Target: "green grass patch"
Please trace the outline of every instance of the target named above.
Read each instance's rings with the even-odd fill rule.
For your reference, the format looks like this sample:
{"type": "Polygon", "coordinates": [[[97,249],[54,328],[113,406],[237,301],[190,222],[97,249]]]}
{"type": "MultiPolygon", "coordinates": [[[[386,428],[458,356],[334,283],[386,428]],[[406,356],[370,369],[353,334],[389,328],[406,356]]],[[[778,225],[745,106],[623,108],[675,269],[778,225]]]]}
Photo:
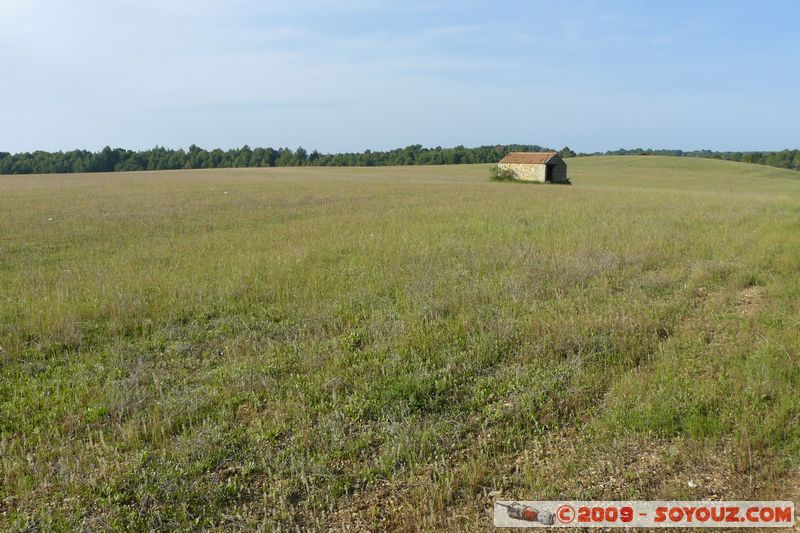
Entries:
{"type": "Polygon", "coordinates": [[[698,159],[650,157],[570,158],[571,187],[497,187],[485,180],[490,165],[423,167],[257,169],[50,176],[1,176],[0,180],[0,528],[10,530],[298,529],[346,527],[448,530],[488,528],[491,490],[522,499],[577,496],[617,498],[729,497],[737,499],[786,498],[800,451],[800,333],[800,277],[800,184],[796,173],[759,166],[698,159]],[[686,479],[720,480],[691,490],[686,479]]]}

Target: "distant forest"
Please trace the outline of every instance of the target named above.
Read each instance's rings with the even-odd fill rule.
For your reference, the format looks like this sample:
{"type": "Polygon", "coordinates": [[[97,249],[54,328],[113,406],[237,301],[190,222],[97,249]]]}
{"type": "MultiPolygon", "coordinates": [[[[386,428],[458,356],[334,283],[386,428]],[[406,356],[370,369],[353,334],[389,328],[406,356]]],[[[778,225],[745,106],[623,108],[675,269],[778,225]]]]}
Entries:
{"type": "MultiPolygon", "coordinates": [[[[496,163],[510,151],[545,151],[549,149],[536,145],[513,144],[474,147],[428,148],[417,145],[386,151],[367,151],[356,153],[324,154],[315,150],[310,152],[301,147],[294,150],[287,148],[251,148],[247,146],[228,150],[215,149],[208,150],[192,145],[188,150],[157,147],[148,150],[138,151],[107,147],[98,152],[80,150],[52,152],[41,151],[12,154],[0,151],[0,174],[65,173],[249,167],[434,165],[477,163],[496,163]]],[[[565,157],[596,155],[661,155],[711,158],[759,164],[791,169],[800,170],[800,150],[785,150],[777,152],[730,152],[637,149],[608,151],[603,153],[576,153],[566,147],[558,152],[565,157]]]]}
{"type": "Polygon", "coordinates": [[[800,170],[800,150],[764,151],[733,151],[719,152],[708,150],[687,151],[666,149],[647,149],[638,148],[630,150],[622,149],[612,151],[574,154],[576,156],[605,155],[658,155],[684,157],[696,157],[758,164],[794,170],[800,170]]]}

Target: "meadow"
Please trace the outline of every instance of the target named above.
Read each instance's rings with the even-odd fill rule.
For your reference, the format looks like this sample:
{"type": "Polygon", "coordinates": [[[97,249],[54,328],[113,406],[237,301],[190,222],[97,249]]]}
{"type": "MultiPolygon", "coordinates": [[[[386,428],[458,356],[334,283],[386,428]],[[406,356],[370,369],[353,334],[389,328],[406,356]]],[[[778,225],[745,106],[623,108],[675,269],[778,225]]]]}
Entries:
{"type": "Polygon", "coordinates": [[[489,182],[489,165],[352,168],[276,168],[18,176],[0,176],[0,530],[156,530],[208,528],[282,530],[469,530],[489,528],[494,499],[800,499],[800,173],[761,166],[691,158],[628,156],[567,159],[573,186],[489,182]]]}

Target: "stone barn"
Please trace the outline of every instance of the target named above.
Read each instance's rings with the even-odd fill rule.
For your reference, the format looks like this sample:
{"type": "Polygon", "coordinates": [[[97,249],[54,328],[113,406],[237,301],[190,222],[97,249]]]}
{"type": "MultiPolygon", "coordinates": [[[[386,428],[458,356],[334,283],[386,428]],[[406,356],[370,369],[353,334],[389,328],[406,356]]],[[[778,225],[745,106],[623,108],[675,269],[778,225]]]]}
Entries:
{"type": "Polygon", "coordinates": [[[556,152],[510,152],[497,165],[502,169],[510,170],[518,180],[554,183],[570,183],[567,173],[567,165],[556,152]]]}

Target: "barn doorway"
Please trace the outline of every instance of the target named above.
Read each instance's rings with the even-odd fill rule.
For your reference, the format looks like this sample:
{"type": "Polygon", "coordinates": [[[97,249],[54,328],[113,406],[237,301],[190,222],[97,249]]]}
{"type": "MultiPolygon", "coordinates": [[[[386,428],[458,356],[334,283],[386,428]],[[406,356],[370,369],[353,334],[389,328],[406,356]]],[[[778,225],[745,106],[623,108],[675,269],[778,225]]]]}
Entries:
{"type": "Polygon", "coordinates": [[[552,165],[546,165],[546,169],[545,182],[552,182],[553,178],[553,170],[554,166],[552,165]]]}

